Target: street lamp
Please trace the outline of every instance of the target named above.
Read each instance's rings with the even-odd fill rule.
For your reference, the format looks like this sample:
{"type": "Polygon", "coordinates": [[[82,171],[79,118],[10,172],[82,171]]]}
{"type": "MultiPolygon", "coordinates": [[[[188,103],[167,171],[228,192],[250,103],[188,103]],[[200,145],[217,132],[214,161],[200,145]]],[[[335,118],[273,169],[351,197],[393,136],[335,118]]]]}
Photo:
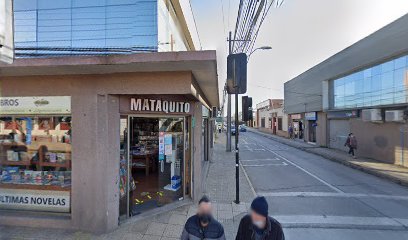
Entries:
{"type": "Polygon", "coordinates": [[[263,47],[259,47],[254,49],[249,53],[248,58],[248,62],[250,57],[255,51],[260,50],[270,50],[273,48],[270,46],[261,46],[263,47]]]}

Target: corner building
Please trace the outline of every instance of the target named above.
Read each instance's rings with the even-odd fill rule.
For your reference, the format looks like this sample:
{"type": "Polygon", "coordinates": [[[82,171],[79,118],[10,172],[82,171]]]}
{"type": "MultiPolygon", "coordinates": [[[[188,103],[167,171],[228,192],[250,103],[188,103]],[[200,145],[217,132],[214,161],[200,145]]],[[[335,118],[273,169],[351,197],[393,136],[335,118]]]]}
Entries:
{"type": "Polygon", "coordinates": [[[138,0],[104,1],[33,1],[15,0],[15,31],[17,58],[12,65],[0,64],[0,225],[75,229],[99,233],[111,231],[129,218],[197,200],[201,197],[202,187],[206,166],[212,157],[212,138],[214,121],[211,117],[210,108],[219,105],[216,53],[212,51],[195,51],[198,45],[194,27],[188,20],[191,15],[186,1],[142,1],[138,0]]]}

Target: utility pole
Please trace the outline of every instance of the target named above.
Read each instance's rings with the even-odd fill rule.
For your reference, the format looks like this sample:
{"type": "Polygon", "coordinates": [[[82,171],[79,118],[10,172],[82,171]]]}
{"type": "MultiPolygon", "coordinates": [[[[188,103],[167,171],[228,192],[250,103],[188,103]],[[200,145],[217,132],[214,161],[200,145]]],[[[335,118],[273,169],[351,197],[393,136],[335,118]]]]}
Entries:
{"type": "Polygon", "coordinates": [[[238,204],[240,203],[239,196],[239,147],[238,143],[239,137],[239,131],[238,106],[238,88],[239,88],[238,84],[236,84],[235,89],[235,154],[236,162],[235,160],[236,166],[235,164],[236,174],[235,173],[236,181],[236,196],[235,203],[238,204]]]}
{"type": "MultiPolygon", "coordinates": [[[[226,150],[227,152],[231,152],[231,114],[231,94],[226,94],[228,95],[227,102],[227,133],[226,150]]],[[[232,54],[232,33],[230,30],[229,35],[228,41],[229,43],[229,54],[232,54]]]]}

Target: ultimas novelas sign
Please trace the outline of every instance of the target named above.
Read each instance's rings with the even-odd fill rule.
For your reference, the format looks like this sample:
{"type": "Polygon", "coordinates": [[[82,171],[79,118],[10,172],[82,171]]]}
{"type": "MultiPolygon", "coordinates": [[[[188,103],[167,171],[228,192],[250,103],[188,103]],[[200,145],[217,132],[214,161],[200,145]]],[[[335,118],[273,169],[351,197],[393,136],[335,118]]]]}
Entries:
{"type": "Polygon", "coordinates": [[[70,211],[70,191],[51,191],[43,190],[1,189],[0,192],[0,209],[35,210],[41,211],[62,212],[66,213],[70,211]]]}
{"type": "Polygon", "coordinates": [[[131,98],[130,101],[130,110],[132,111],[147,112],[153,112],[176,113],[190,113],[190,109],[191,107],[190,103],[182,101],[171,101],[158,99],[136,98],[131,98]]]}

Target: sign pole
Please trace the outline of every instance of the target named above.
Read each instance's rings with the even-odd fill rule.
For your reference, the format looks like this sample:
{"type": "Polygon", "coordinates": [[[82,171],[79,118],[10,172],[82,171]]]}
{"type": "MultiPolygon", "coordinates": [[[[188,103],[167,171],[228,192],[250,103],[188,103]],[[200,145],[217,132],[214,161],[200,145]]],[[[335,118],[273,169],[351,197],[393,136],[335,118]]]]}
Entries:
{"type": "MultiPolygon", "coordinates": [[[[227,102],[227,129],[226,148],[226,152],[231,152],[231,115],[232,117],[231,108],[231,94],[228,93],[227,102]]],[[[230,30],[229,35],[229,40],[228,38],[229,46],[229,54],[233,53],[232,52],[232,33],[230,30]]]]}
{"type": "Polygon", "coordinates": [[[239,147],[238,143],[239,137],[239,129],[238,110],[238,86],[236,86],[235,99],[235,160],[236,166],[235,164],[236,172],[236,196],[235,203],[238,204],[240,203],[239,196],[239,147]]]}

